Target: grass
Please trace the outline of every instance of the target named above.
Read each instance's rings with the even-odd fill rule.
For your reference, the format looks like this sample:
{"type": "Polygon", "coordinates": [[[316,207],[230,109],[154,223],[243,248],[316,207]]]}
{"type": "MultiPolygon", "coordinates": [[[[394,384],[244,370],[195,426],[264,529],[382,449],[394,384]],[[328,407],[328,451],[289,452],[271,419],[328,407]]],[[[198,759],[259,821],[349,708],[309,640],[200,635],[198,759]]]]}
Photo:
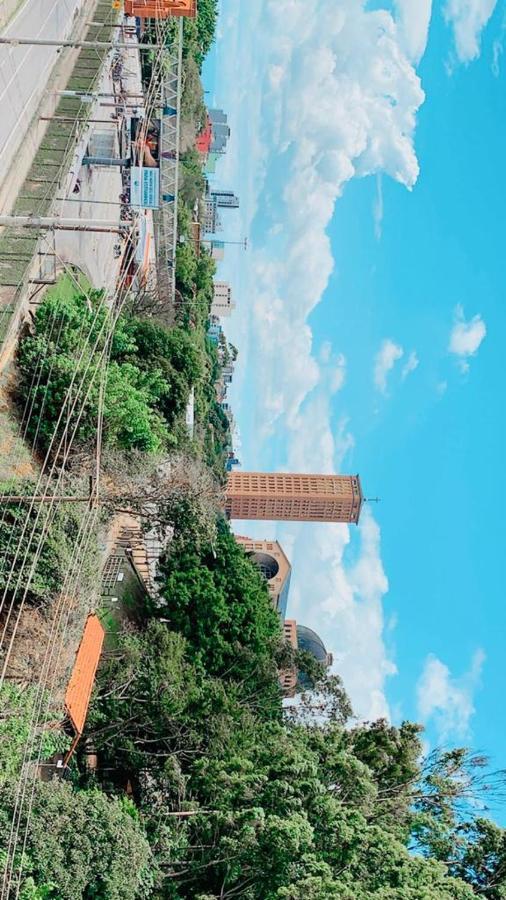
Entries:
{"type": "Polygon", "coordinates": [[[65,300],[71,300],[75,293],[77,281],[83,292],[87,293],[93,289],[92,284],[86,276],[76,268],[74,268],[73,274],[65,273],[59,276],[55,285],[49,288],[45,296],[48,298],[59,298],[65,300]]]}

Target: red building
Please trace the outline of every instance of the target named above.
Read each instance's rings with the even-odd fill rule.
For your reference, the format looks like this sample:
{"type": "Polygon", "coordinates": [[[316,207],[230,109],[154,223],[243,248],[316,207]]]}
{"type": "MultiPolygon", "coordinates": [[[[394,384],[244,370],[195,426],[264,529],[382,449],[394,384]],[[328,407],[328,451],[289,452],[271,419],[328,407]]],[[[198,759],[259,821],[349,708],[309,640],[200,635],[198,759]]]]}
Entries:
{"type": "Polygon", "coordinates": [[[205,156],[209,154],[212,142],[212,125],[210,117],[207,114],[206,123],[203,130],[196,136],[195,147],[199,153],[205,156]]]}

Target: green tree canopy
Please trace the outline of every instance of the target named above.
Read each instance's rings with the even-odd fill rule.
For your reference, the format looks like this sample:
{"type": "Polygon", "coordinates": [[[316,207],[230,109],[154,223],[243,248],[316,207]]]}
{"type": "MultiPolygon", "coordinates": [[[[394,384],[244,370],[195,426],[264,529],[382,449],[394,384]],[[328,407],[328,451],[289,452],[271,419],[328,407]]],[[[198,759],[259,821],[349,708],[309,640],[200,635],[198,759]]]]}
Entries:
{"type": "Polygon", "coordinates": [[[36,445],[46,450],[53,440],[53,453],[66,445],[69,436],[80,442],[90,441],[96,433],[102,385],[104,400],[103,406],[104,440],[111,446],[126,450],[137,449],[150,452],[173,446],[177,442],[172,430],[176,421],[184,415],[191,387],[205,374],[204,356],[193,338],[180,328],[168,329],[154,321],[144,320],[127,313],[119,316],[112,332],[111,315],[100,292],[93,292],[90,297],[78,292],[68,296],[57,293],[47,295],[37,311],[33,327],[21,340],[18,357],[20,375],[18,397],[20,406],[29,412],[27,434],[36,445]]]}

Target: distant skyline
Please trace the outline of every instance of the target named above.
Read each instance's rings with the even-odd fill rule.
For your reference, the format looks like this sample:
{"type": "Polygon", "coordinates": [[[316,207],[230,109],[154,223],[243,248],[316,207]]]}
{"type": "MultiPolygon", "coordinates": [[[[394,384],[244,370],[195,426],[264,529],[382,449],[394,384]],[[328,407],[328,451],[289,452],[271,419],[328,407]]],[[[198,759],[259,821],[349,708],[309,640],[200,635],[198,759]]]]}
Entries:
{"type": "Polygon", "coordinates": [[[491,0],[363,2],[359,0],[258,0],[253,5],[223,0],[218,40],[204,71],[212,103],[227,110],[231,131],[228,154],[218,162],[215,185],[238,193],[242,208],[228,212],[223,239],[251,238],[248,253],[229,247],[217,276],[231,282],[238,305],[225,330],[240,352],[231,398],[241,435],[240,455],[244,468],[326,472],[359,471],[366,494],[383,498],[377,508],[366,510],[357,533],[343,525],[256,525],[254,536],[279,538],[294,567],[288,614],[320,632],[360,716],[423,719],[430,743],[470,741],[503,762],[502,747],[505,719],[496,691],[506,677],[501,637],[506,624],[502,571],[506,433],[503,409],[506,262],[503,250],[506,140],[505,4],[491,0]]]}

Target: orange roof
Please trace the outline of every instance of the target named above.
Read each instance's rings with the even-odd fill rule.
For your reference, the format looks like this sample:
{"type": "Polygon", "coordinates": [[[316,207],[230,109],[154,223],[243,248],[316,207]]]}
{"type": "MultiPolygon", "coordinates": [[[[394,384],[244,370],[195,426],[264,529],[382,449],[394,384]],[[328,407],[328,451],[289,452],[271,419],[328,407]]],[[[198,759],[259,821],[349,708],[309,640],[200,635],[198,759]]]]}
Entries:
{"type": "Polygon", "coordinates": [[[145,18],[166,18],[172,16],[188,17],[195,18],[197,11],[196,0],[125,0],[125,15],[134,16],[145,18]]]}
{"type": "Polygon", "coordinates": [[[105,634],[104,630],[97,616],[91,613],[88,617],[77,653],[75,663],[67,689],[65,699],[66,711],[77,735],[81,735],[83,731],[96,673],[100,657],[105,634]]]}

